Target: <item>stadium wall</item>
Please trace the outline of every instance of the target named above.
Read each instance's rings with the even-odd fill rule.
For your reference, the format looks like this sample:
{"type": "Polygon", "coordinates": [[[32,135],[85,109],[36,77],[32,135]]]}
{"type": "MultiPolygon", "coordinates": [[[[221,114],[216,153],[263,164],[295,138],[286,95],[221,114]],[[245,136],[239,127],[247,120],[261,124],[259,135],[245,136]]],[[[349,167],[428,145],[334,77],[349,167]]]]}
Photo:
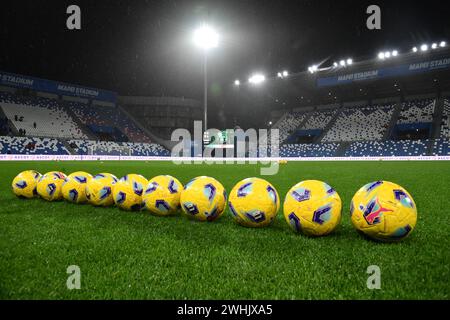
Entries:
{"type": "Polygon", "coordinates": [[[200,108],[202,106],[200,102],[196,100],[188,98],[170,97],[156,97],[134,96],[119,96],[118,100],[121,105],[138,105],[144,107],[163,106],[174,105],[172,106],[196,107],[200,108]]]}
{"type": "Polygon", "coordinates": [[[369,105],[369,102],[366,100],[359,100],[361,101],[344,102],[343,105],[344,108],[355,108],[363,106],[365,107],[365,106],[369,105]]]}
{"type": "Polygon", "coordinates": [[[63,96],[60,98],[64,101],[76,102],[84,104],[88,104],[89,102],[89,100],[84,98],[79,97],[67,96],[63,96]]]}
{"type": "Polygon", "coordinates": [[[324,105],[320,105],[315,108],[318,110],[328,110],[337,109],[341,106],[338,104],[328,104],[324,105]]]}
{"type": "Polygon", "coordinates": [[[401,97],[399,96],[395,97],[380,98],[372,100],[372,104],[381,104],[396,103],[401,102],[401,97]]]}
{"type": "Polygon", "coordinates": [[[38,92],[40,91],[36,92],[36,95],[39,97],[50,99],[57,100],[59,99],[59,96],[56,94],[49,93],[45,92],[38,92]]]}

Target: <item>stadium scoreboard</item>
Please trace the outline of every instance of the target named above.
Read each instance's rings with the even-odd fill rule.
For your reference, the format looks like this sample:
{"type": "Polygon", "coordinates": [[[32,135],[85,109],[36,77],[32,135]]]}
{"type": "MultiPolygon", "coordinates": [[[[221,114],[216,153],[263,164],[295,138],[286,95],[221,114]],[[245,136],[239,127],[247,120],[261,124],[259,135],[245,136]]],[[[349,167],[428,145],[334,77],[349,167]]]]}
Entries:
{"type": "Polygon", "coordinates": [[[206,131],[204,132],[203,139],[203,143],[205,148],[234,148],[234,135],[229,133],[231,132],[229,131],[234,132],[234,130],[232,129],[227,129],[219,132],[213,135],[210,135],[210,132],[206,131]]]}

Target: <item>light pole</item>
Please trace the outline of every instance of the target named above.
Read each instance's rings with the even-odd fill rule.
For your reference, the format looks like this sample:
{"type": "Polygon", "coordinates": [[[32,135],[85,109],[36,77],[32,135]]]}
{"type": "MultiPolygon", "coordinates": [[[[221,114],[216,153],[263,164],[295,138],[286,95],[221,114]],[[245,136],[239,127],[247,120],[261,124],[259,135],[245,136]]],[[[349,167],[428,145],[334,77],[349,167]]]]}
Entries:
{"type": "Polygon", "coordinates": [[[218,35],[214,29],[204,23],[202,26],[197,29],[194,33],[194,42],[197,46],[203,50],[203,61],[204,83],[204,131],[208,130],[207,129],[207,100],[208,82],[207,74],[208,52],[209,50],[218,46],[218,35]]]}
{"type": "Polygon", "coordinates": [[[207,94],[208,88],[207,69],[207,61],[208,63],[207,56],[207,52],[208,51],[204,50],[203,64],[204,78],[204,129],[205,133],[207,129],[207,102],[208,92],[207,94]]]}

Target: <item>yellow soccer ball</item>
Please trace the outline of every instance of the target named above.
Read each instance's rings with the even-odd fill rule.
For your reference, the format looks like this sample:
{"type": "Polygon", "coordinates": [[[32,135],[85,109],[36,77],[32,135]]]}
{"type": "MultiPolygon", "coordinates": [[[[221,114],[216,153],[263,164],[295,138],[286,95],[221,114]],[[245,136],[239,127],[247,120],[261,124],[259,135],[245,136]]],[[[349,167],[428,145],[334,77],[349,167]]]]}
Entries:
{"type": "Polygon", "coordinates": [[[337,192],[325,182],[314,180],[306,180],[295,185],[287,192],[283,206],[283,210],[286,221],[291,226],[294,231],[310,236],[323,236],[332,232],[340,223],[342,216],[342,202],[337,192]]]}
{"type": "Polygon", "coordinates": [[[275,188],[266,180],[259,178],[248,178],[239,182],[235,185],[230,193],[229,200],[229,207],[233,217],[238,224],[248,227],[263,227],[269,225],[275,218],[279,210],[280,202],[278,194],[275,188]]]}
{"type": "Polygon", "coordinates": [[[20,173],[13,179],[12,184],[12,189],[15,195],[22,198],[32,198],[37,196],[37,185],[39,178],[40,180],[41,174],[34,170],[27,170],[20,173]]]}
{"type": "Polygon", "coordinates": [[[398,241],[404,239],[412,232],[415,227],[417,219],[417,209],[414,201],[411,195],[402,187],[394,183],[386,181],[377,181],[367,184],[357,191],[351,202],[350,210],[352,225],[362,234],[372,239],[382,241],[398,241]]]}
{"type": "Polygon", "coordinates": [[[222,215],[226,205],[226,192],[222,184],[214,178],[205,176],[201,176],[193,179],[186,184],[180,196],[180,202],[183,213],[188,217],[200,221],[215,221],[222,215]]]}
{"type": "Polygon", "coordinates": [[[86,185],[86,197],[89,203],[95,206],[104,206],[104,207],[113,205],[114,201],[112,193],[113,185],[119,180],[114,175],[107,173],[101,173],[94,176],[86,185]]]}
{"type": "Polygon", "coordinates": [[[147,185],[148,184],[148,180],[144,177],[142,175],[136,174],[128,174],[124,176],[118,181],[123,181],[128,182],[133,186],[133,190],[138,194],[142,195],[144,189],[147,185]]]}
{"type": "Polygon", "coordinates": [[[139,211],[142,207],[142,198],[143,190],[148,183],[147,179],[140,175],[136,174],[128,174],[123,177],[114,185],[113,190],[113,195],[114,203],[121,209],[129,211],[139,211]]]}
{"type": "Polygon", "coordinates": [[[180,195],[184,188],[179,180],[169,175],[160,175],[151,179],[145,189],[142,199],[144,208],[156,215],[163,216],[174,215],[180,207],[180,195]]]}
{"type": "Polygon", "coordinates": [[[37,192],[39,196],[48,201],[54,201],[63,199],[62,192],[62,186],[66,178],[66,176],[64,173],[56,171],[51,171],[41,176],[38,182],[37,187],[37,192]]]}
{"type": "Polygon", "coordinates": [[[78,171],[72,173],[68,175],[65,181],[62,186],[62,192],[64,199],[70,202],[75,203],[83,203],[87,202],[86,193],[86,186],[88,182],[92,179],[92,175],[88,173],[82,171],[78,171]]]}

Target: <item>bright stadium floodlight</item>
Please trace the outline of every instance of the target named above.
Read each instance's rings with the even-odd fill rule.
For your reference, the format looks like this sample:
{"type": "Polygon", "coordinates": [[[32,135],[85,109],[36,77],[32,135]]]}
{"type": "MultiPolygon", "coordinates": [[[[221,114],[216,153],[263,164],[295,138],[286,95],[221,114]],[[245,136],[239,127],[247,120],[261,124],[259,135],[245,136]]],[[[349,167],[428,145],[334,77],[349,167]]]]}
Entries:
{"type": "Polygon", "coordinates": [[[312,74],[317,71],[318,67],[315,65],[311,65],[313,66],[308,67],[308,71],[312,74]]]}
{"type": "Polygon", "coordinates": [[[351,58],[348,58],[346,62],[347,65],[352,65],[353,61],[351,58]]]}
{"type": "Polygon", "coordinates": [[[261,74],[255,74],[251,76],[248,81],[250,82],[248,83],[254,84],[256,85],[261,83],[265,81],[265,76],[261,74]]]}
{"type": "Polygon", "coordinates": [[[413,47],[412,50],[413,52],[417,52],[418,51],[417,47],[413,47]]]}
{"type": "Polygon", "coordinates": [[[207,50],[212,48],[216,48],[218,45],[218,35],[214,29],[207,25],[203,25],[196,30],[195,29],[194,36],[194,43],[200,48],[207,50]]]}
{"type": "Polygon", "coordinates": [[[389,59],[391,55],[392,54],[388,51],[387,50],[384,54],[385,58],[389,59]]]}
{"type": "Polygon", "coordinates": [[[428,50],[428,45],[426,44],[422,44],[420,48],[421,51],[424,52],[428,50]]]}
{"type": "Polygon", "coordinates": [[[338,63],[336,62],[334,62],[333,65],[334,68],[337,68],[338,67],[338,63]]]}
{"type": "Polygon", "coordinates": [[[281,79],[285,78],[289,75],[288,71],[284,70],[285,71],[279,72],[277,73],[277,77],[281,79]]]}
{"type": "Polygon", "coordinates": [[[219,37],[216,31],[212,28],[206,24],[204,24],[194,31],[193,37],[193,41],[195,45],[203,50],[203,63],[204,85],[204,130],[206,133],[207,127],[207,90],[208,86],[207,73],[207,66],[208,50],[218,47],[219,37]]]}
{"type": "Polygon", "coordinates": [[[340,66],[345,66],[346,64],[345,60],[341,60],[340,62],[340,66]]]}
{"type": "Polygon", "coordinates": [[[384,60],[385,58],[385,54],[382,52],[381,51],[378,55],[378,57],[380,60],[384,60]]]}
{"type": "Polygon", "coordinates": [[[446,46],[446,42],[445,41],[441,41],[439,45],[441,48],[446,46]]]}
{"type": "Polygon", "coordinates": [[[392,52],[392,56],[394,57],[398,56],[398,51],[397,50],[393,50],[392,52]]]}
{"type": "Polygon", "coordinates": [[[240,80],[238,79],[237,79],[234,81],[234,85],[237,86],[241,85],[240,84],[240,80]]]}
{"type": "Polygon", "coordinates": [[[438,44],[437,43],[433,43],[431,46],[432,49],[436,49],[438,46],[438,44]]]}

